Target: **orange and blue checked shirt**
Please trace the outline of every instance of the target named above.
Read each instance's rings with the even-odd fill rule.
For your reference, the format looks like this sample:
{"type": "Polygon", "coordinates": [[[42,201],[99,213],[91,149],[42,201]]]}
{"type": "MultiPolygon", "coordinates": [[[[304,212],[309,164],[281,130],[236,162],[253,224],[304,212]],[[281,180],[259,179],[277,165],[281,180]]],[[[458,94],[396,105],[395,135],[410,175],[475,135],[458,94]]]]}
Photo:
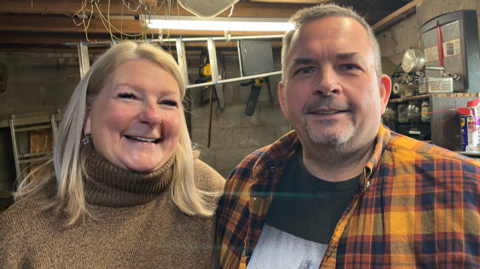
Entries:
{"type": "MultiPolygon", "coordinates": [[[[480,268],[480,164],[471,159],[438,147],[394,133],[381,125],[377,135],[373,156],[366,165],[360,178],[360,186],[336,227],[321,264],[319,268],[480,268]]],[[[300,144],[296,134],[292,131],[271,145],[258,150],[246,157],[232,173],[227,180],[225,191],[219,202],[217,214],[217,243],[221,248],[220,269],[245,268],[259,238],[266,216],[284,167],[300,144]]],[[[322,223],[319,219],[318,229],[322,229],[322,223]]]]}

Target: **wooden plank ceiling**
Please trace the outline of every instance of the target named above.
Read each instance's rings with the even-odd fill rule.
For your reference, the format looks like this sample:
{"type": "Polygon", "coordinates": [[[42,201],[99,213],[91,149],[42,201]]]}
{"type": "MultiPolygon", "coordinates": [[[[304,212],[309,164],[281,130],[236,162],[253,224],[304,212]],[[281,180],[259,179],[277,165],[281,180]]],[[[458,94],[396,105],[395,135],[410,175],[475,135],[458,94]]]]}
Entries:
{"type": "MultiPolygon", "coordinates": [[[[142,27],[138,18],[140,11],[130,11],[137,8],[141,2],[148,8],[154,5],[156,0],[13,0],[0,0],[0,51],[27,51],[52,52],[75,51],[73,48],[63,45],[64,42],[93,41],[107,41],[116,38],[158,38],[159,34],[158,29],[146,29],[142,27]],[[108,25],[107,18],[109,16],[111,26],[108,25]],[[122,30],[122,35],[115,29],[122,30]],[[85,21],[82,14],[86,14],[85,21]],[[108,28],[112,30],[111,36],[108,28]],[[83,8],[85,12],[79,11],[83,8]]],[[[403,13],[412,11],[412,6],[419,0],[338,0],[334,1],[322,0],[242,0],[234,6],[232,17],[288,18],[299,9],[324,2],[333,2],[346,6],[351,6],[358,12],[366,17],[368,22],[373,25],[378,22],[385,25],[381,20],[403,7],[403,13]]],[[[181,7],[173,0],[157,0],[157,6],[164,5],[154,14],[158,15],[181,16],[188,16],[193,15],[181,7]]],[[[163,37],[169,37],[212,36],[223,36],[224,32],[202,31],[184,31],[172,30],[168,32],[163,31],[163,37]]],[[[236,50],[234,42],[226,44],[222,42],[217,45],[217,50],[236,50]]],[[[279,34],[271,32],[231,32],[232,35],[279,34]]],[[[198,49],[203,43],[189,43],[187,50],[198,49]]],[[[227,17],[230,13],[230,8],[218,16],[227,17]]],[[[272,44],[278,49],[281,42],[272,44]]]]}

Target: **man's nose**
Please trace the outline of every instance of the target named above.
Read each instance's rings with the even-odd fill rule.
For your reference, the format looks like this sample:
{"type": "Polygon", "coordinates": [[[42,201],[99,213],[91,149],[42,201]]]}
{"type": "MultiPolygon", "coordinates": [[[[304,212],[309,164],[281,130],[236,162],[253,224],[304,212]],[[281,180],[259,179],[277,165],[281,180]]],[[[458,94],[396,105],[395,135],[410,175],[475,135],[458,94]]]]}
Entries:
{"type": "Polygon", "coordinates": [[[327,97],[332,95],[339,94],[342,90],[339,81],[339,76],[334,68],[330,66],[327,66],[322,68],[318,75],[318,83],[314,89],[313,95],[319,95],[323,97],[327,97]]]}
{"type": "Polygon", "coordinates": [[[147,124],[151,126],[160,125],[161,121],[161,114],[160,109],[156,104],[154,105],[145,105],[143,109],[139,114],[138,116],[138,120],[142,123],[147,124]]]}

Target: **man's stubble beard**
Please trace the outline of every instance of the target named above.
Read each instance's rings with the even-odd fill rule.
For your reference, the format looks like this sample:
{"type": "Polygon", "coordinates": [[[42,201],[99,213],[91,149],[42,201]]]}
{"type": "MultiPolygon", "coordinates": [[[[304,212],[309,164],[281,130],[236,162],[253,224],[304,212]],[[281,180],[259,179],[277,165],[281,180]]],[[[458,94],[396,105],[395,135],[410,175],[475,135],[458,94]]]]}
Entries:
{"type": "Polygon", "coordinates": [[[304,120],[304,128],[307,138],[315,145],[321,145],[329,147],[340,147],[349,141],[354,136],[355,128],[354,116],[356,109],[353,105],[349,104],[337,103],[331,96],[326,98],[319,98],[305,105],[302,112],[304,120]],[[342,123],[338,120],[320,120],[320,122],[311,122],[312,125],[316,124],[320,126],[316,128],[314,126],[310,126],[308,120],[308,112],[320,108],[339,108],[343,110],[347,110],[348,115],[348,119],[343,119],[343,121],[348,121],[348,125],[345,129],[335,133],[323,133],[321,129],[319,130],[318,128],[333,126],[342,123]]]}
{"type": "MultiPolygon", "coordinates": [[[[353,121],[349,121],[349,126],[337,133],[323,133],[317,130],[308,124],[307,118],[305,114],[304,119],[304,126],[307,137],[312,144],[317,145],[321,145],[329,147],[339,147],[339,149],[349,141],[354,135],[354,126],[353,121]]],[[[321,122],[321,127],[317,127],[320,128],[335,125],[340,123],[336,120],[325,120],[321,122]]]]}

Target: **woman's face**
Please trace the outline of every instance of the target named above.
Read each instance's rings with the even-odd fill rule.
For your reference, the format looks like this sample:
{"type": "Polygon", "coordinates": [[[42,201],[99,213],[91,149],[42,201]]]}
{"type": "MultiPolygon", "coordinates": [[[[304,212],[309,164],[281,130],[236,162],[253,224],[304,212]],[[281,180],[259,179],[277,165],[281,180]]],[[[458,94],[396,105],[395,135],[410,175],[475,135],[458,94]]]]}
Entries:
{"type": "Polygon", "coordinates": [[[107,79],[106,84],[88,112],[84,128],[86,133],[91,135],[94,147],[100,154],[113,164],[121,168],[137,172],[152,172],[162,167],[173,154],[178,143],[181,126],[181,99],[178,84],[174,77],[158,64],[144,60],[131,60],[120,65],[107,79]]]}

